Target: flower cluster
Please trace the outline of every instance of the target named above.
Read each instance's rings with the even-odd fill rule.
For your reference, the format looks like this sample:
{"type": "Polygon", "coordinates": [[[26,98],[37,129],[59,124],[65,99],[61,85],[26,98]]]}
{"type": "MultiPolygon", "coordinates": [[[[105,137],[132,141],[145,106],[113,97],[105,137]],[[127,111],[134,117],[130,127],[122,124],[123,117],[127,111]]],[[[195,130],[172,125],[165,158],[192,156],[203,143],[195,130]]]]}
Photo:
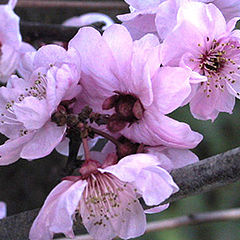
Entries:
{"type": "Polygon", "coordinates": [[[55,233],[63,233],[68,237],[74,237],[72,226],[76,218],[80,218],[90,235],[98,240],[110,240],[116,237],[127,239],[142,235],[145,231],[146,221],[145,214],[161,212],[169,206],[163,202],[180,189],[170,175],[170,171],[198,161],[198,157],[189,150],[197,146],[202,139],[202,135],[192,130],[188,124],[170,118],[168,114],[189,103],[193,116],[202,120],[215,120],[220,112],[232,112],[236,97],[240,99],[240,59],[240,36],[235,27],[240,11],[240,2],[219,0],[211,1],[169,0],[125,0],[130,6],[130,13],[118,17],[124,24],[114,24],[107,16],[99,14],[86,15],[65,22],[66,25],[86,25],[101,18],[107,24],[102,35],[93,27],[82,27],[74,37],[66,44],[47,44],[36,50],[22,41],[19,29],[19,20],[12,10],[17,1],[12,1],[0,7],[0,80],[8,83],[0,89],[0,132],[7,136],[8,140],[0,147],[0,165],[12,164],[20,158],[32,160],[47,156],[55,147],[60,153],[68,155],[67,172],[63,179],[52,191],[47,198],[31,229],[29,239],[34,240],[51,240],[55,233]],[[101,138],[107,140],[101,151],[89,151],[101,138]],[[148,208],[144,210],[139,201],[140,197],[148,208]]]}

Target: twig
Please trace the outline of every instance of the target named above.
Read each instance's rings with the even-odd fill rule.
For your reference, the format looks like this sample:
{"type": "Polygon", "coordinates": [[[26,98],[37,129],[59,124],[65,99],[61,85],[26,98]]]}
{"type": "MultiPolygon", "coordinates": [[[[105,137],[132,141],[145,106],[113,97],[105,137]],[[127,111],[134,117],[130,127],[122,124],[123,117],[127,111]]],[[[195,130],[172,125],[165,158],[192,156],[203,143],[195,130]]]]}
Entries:
{"type": "MultiPolygon", "coordinates": [[[[58,24],[46,24],[31,22],[26,22],[22,21],[20,24],[20,28],[24,41],[33,42],[31,41],[39,40],[43,40],[60,41],[67,42],[78,32],[79,28],[80,27],[71,27],[65,26],[58,24]]],[[[90,26],[93,27],[97,30],[102,33],[102,27],[103,23],[101,22],[96,22],[96,23],[86,26],[90,26]]]]}
{"type": "Polygon", "coordinates": [[[68,132],[68,138],[70,139],[69,144],[69,153],[67,162],[63,172],[63,177],[71,175],[76,168],[80,167],[81,162],[77,158],[79,149],[82,141],[80,137],[80,133],[74,129],[69,129],[68,132]]]}
{"type": "MultiPolygon", "coordinates": [[[[173,176],[174,180],[181,190],[166,201],[170,202],[215,189],[218,187],[226,185],[240,180],[240,148],[236,148],[225,153],[220,154],[201,161],[197,163],[178,169],[172,171],[171,174],[173,176]]],[[[5,218],[5,219],[0,220],[0,239],[8,239],[21,240],[28,239],[28,235],[32,222],[38,213],[39,209],[35,209],[5,218]]],[[[81,224],[75,225],[78,234],[82,234],[85,233],[81,224]]]]}
{"type": "Polygon", "coordinates": [[[109,134],[107,134],[107,133],[97,129],[93,127],[91,127],[91,130],[98,135],[99,135],[107,139],[117,146],[120,146],[120,142],[118,142],[118,140],[109,134]]]}
{"type": "Polygon", "coordinates": [[[18,2],[17,7],[28,8],[80,8],[86,10],[86,9],[90,10],[107,9],[120,9],[127,10],[128,6],[125,2],[121,1],[103,1],[105,2],[97,1],[48,1],[38,1],[22,0],[18,2]]]}
{"type": "MultiPolygon", "coordinates": [[[[234,220],[240,219],[240,208],[235,208],[237,209],[231,209],[219,211],[193,214],[187,216],[183,216],[169,219],[151,222],[147,224],[146,233],[150,232],[154,232],[162,230],[173,229],[179,227],[190,225],[194,225],[212,222],[216,222],[234,220]]],[[[77,236],[73,239],[75,240],[92,240],[94,239],[87,234],[85,235],[77,236]]],[[[58,238],[58,240],[71,240],[68,238],[58,238]]]]}
{"type": "Polygon", "coordinates": [[[85,160],[90,160],[90,153],[88,143],[87,138],[83,138],[82,141],[84,150],[85,160]]]}

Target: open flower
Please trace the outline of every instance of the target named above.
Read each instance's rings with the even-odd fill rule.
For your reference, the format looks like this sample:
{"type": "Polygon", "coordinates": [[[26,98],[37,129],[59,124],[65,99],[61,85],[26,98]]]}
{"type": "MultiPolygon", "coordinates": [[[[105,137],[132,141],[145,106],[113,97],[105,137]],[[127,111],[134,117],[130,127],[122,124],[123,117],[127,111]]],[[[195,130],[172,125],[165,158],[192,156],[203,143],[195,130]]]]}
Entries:
{"type": "MultiPolygon", "coordinates": [[[[178,187],[173,181],[168,172],[158,166],[158,161],[156,157],[150,154],[138,154],[128,156],[120,160],[118,164],[112,165],[116,159],[114,154],[107,157],[102,165],[98,162],[94,160],[87,160],[80,170],[81,177],[68,177],[59,184],[48,196],[38,216],[34,222],[30,232],[29,240],[47,240],[52,239],[55,233],[63,233],[68,237],[75,237],[72,230],[73,220],[77,212],[81,216],[84,225],[92,237],[97,240],[110,240],[118,236],[123,239],[127,239],[139,236],[145,232],[146,222],[144,211],[137,198],[142,196],[146,204],[150,206],[159,204],[166,199],[173,193],[178,191],[178,187]]],[[[163,210],[168,207],[168,203],[157,208],[163,210]]]]}
{"type": "MultiPolygon", "coordinates": [[[[67,126],[59,126],[51,121],[51,116],[63,100],[71,100],[78,94],[81,88],[78,84],[80,77],[80,67],[79,58],[76,51],[73,49],[66,51],[61,47],[53,45],[48,45],[39,49],[36,53],[31,64],[33,68],[29,78],[23,79],[13,76],[9,81],[6,87],[0,87],[0,131],[9,138],[0,148],[0,165],[6,165],[14,162],[21,157],[31,160],[45,156],[51,152],[62,139],[67,126]]],[[[31,61],[28,57],[26,60],[31,61]]]]}
{"type": "Polygon", "coordinates": [[[233,19],[227,23],[219,10],[212,4],[204,4],[203,3],[190,3],[179,9],[178,18],[178,24],[172,33],[168,35],[163,44],[162,50],[163,64],[173,66],[179,66],[187,67],[207,77],[207,81],[191,85],[192,89],[191,98],[189,98],[191,111],[194,116],[199,119],[205,120],[209,119],[213,120],[217,117],[219,112],[225,112],[232,113],[235,102],[235,97],[240,98],[240,80],[239,78],[240,64],[239,58],[240,54],[240,43],[239,30],[233,31],[237,18],[233,19]]]}
{"type": "Polygon", "coordinates": [[[168,33],[170,33],[175,26],[177,21],[178,8],[189,2],[202,2],[206,4],[211,3],[218,7],[226,19],[227,21],[234,17],[240,16],[240,2],[237,0],[232,0],[228,1],[224,0],[156,0],[150,0],[146,1],[138,0],[125,0],[130,6],[131,13],[120,15],[118,17],[128,29],[134,39],[138,39],[148,33],[153,33],[159,36],[161,40],[165,39],[168,33]]]}
{"type": "MultiPolygon", "coordinates": [[[[182,148],[193,148],[201,141],[202,137],[199,133],[193,132],[187,124],[178,122],[164,115],[178,108],[190,93],[191,89],[189,81],[193,71],[178,67],[160,67],[159,50],[160,46],[157,37],[149,34],[137,41],[133,41],[128,31],[123,26],[115,24],[111,26],[104,32],[102,37],[95,29],[89,27],[80,29],[77,35],[70,41],[69,46],[74,47],[78,50],[82,60],[82,73],[81,82],[83,89],[82,95],[84,100],[96,112],[111,114],[107,127],[110,132],[114,133],[119,132],[131,140],[153,146],[159,145],[172,146],[182,148]]],[[[202,81],[206,78],[199,76],[202,81]]]]}
{"type": "Polygon", "coordinates": [[[13,12],[13,8],[14,8],[17,1],[13,0],[10,0],[8,4],[4,5],[0,5],[0,81],[2,82],[6,82],[10,76],[16,69],[19,61],[21,44],[22,44],[21,40],[21,36],[19,26],[19,17],[13,12]]]}

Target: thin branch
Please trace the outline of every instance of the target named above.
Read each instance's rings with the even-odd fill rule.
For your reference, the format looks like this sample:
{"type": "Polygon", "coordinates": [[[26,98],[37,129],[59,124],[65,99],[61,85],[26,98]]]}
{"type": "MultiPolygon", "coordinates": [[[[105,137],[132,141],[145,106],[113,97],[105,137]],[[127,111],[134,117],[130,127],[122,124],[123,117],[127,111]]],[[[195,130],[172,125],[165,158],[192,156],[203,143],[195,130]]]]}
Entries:
{"type": "Polygon", "coordinates": [[[125,2],[121,1],[102,1],[104,2],[98,1],[49,1],[40,1],[20,0],[17,5],[17,7],[26,8],[80,8],[86,10],[90,10],[109,9],[127,10],[128,6],[125,2]]]}
{"type": "Polygon", "coordinates": [[[67,162],[62,174],[64,176],[60,176],[63,177],[68,176],[72,174],[75,169],[80,167],[81,161],[77,159],[79,149],[82,141],[80,137],[80,133],[74,129],[69,129],[68,131],[69,145],[69,152],[67,162]]]}
{"type": "MultiPolygon", "coordinates": [[[[156,231],[172,229],[184,226],[191,225],[203,224],[205,223],[216,222],[234,220],[240,219],[240,208],[235,208],[237,209],[231,209],[219,211],[193,214],[187,216],[183,216],[169,219],[165,220],[156,221],[148,223],[146,229],[146,233],[151,232],[156,232],[156,231]]],[[[85,235],[77,236],[73,239],[75,240],[92,240],[94,239],[87,234],[85,235]]],[[[58,238],[58,240],[71,240],[68,238],[58,238]]]]}
{"type": "MultiPolygon", "coordinates": [[[[46,24],[31,22],[26,22],[22,21],[20,24],[20,30],[23,37],[24,41],[31,42],[36,40],[45,41],[43,40],[60,41],[67,42],[78,32],[79,28],[80,27],[71,27],[65,26],[58,24],[46,24]]],[[[102,33],[102,29],[103,23],[101,22],[96,22],[96,23],[86,26],[90,26],[93,27],[97,30],[102,33]]]]}
{"type": "Polygon", "coordinates": [[[90,152],[88,144],[87,138],[83,138],[82,140],[84,152],[85,158],[85,160],[90,160],[90,152]]]}
{"type": "Polygon", "coordinates": [[[98,135],[103,137],[107,139],[117,146],[120,146],[120,142],[118,142],[118,140],[109,134],[93,127],[91,127],[91,130],[98,135]]]}
{"type": "MultiPolygon", "coordinates": [[[[220,154],[201,161],[197,163],[178,169],[172,171],[171,174],[173,176],[174,180],[179,187],[180,191],[169,198],[166,202],[170,202],[215,189],[237,181],[240,180],[240,148],[236,148],[225,153],[220,154]]],[[[39,209],[35,209],[5,218],[5,219],[0,220],[0,239],[8,239],[21,240],[28,239],[29,230],[34,219],[37,215],[39,209]]],[[[75,229],[78,234],[82,234],[86,232],[83,228],[81,224],[76,224],[75,229]]]]}

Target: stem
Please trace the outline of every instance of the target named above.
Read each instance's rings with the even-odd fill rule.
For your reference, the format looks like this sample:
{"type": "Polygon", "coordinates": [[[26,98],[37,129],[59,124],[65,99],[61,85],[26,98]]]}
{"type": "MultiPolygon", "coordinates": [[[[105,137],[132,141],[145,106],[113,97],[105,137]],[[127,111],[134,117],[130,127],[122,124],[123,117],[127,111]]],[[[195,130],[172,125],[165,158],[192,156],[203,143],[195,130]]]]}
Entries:
{"type": "Polygon", "coordinates": [[[121,144],[122,143],[118,142],[118,140],[112,136],[104,132],[102,132],[102,131],[95,128],[91,127],[91,130],[95,133],[107,139],[117,146],[120,146],[121,144]]]}
{"type": "Polygon", "coordinates": [[[83,138],[82,140],[84,151],[85,158],[86,162],[88,160],[90,160],[90,153],[88,144],[87,139],[88,138],[83,138]]]}
{"type": "Polygon", "coordinates": [[[82,140],[81,140],[79,132],[78,132],[73,129],[69,129],[68,136],[69,140],[70,138],[69,145],[69,154],[67,162],[62,174],[64,177],[67,176],[71,175],[75,169],[80,167],[80,161],[77,160],[78,153],[82,140]]]}

